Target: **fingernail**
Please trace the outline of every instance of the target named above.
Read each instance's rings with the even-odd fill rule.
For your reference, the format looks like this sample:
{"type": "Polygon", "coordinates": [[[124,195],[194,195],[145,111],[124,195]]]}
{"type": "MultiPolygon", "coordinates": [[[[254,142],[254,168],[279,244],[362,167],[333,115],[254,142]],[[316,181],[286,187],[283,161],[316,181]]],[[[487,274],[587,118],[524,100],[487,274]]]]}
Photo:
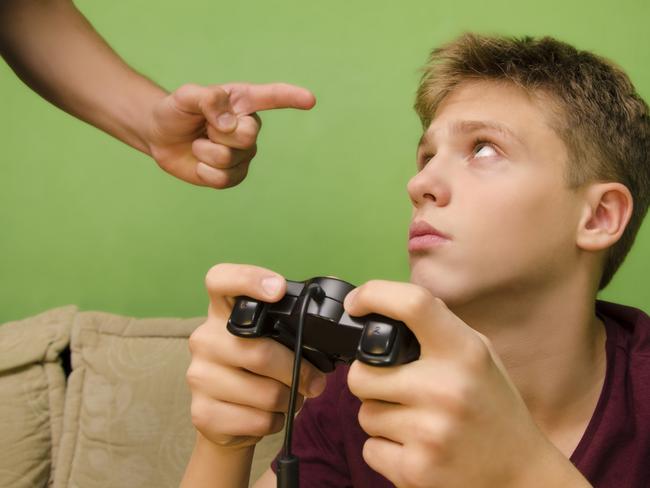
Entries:
{"type": "Polygon", "coordinates": [[[231,130],[236,124],[236,117],[232,114],[227,112],[220,115],[217,119],[217,128],[220,130],[231,130]]]}
{"type": "Polygon", "coordinates": [[[268,277],[263,279],[261,284],[263,289],[269,296],[273,296],[277,295],[281,288],[282,284],[282,280],[275,276],[271,276],[273,277],[268,277]]]}
{"type": "Polygon", "coordinates": [[[308,387],[308,397],[312,398],[317,396],[321,394],[325,388],[327,380],[325,375],[318,375],[312,379],[308,387]]]}

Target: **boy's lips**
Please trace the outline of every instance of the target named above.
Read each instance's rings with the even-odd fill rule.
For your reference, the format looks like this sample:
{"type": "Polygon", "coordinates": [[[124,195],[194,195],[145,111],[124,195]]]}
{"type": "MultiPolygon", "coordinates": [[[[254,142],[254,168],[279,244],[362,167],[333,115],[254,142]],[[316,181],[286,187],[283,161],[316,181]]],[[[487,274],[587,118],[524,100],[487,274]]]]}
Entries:
{"type": "Polygon", "coordinates": [[[412,252],[423,251],[446,243],[451,240],[450,236],[443,233],[424,221],[417,221],[412,223],[409,230],[408,252],[412,252]]]}

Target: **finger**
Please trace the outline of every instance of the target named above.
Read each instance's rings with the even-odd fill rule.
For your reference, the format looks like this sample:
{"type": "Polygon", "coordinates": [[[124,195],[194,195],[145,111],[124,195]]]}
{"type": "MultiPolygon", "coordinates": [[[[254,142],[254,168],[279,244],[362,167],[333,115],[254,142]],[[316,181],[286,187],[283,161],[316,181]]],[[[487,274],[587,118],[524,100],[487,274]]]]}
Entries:
{"type": "Polygon", "coordinates": [[[176,109],[187,114],[203,116],[208,122],[218,127],[221,131],[226,132],[234,131],[237,125],[237,118],[233,112],[228,93],[221,87],[217,85],[206,87],[194,84],[185,84],[173,92],[171,98],[176,109]]]}
{"type": "Polygon", "coordinates": [[[370,437],[381,437],[400,444],[419,442],[434,445],[445,438],[445,423],[442,416],[435,411],[425,407],[421,410],[411,407],[380,401],[363,401],[358,415],[359,425],[370,437]]]}
{"type": "Polygon", "coordinates": [[[236,114],[251,114],[258,111],[274,109],[291,108],[306,110],[310,109],[315,105],[316,101],[315,97],[311,91],[301,87],[284,83],[272,83],[270,84],[229,84],[223,85],[223,89],[229,93],[231,104],[236,114]]]}
{"type": "Polygon", "coordinates": [[[234,302],[234,297],[245,296],[268,302],[276,302],[282,298],[286,292],[286,280],[280,275],[270,270],[256,266],[226,263],[221,263],[210,268],[205,277],[205,285],[210,298],[211,312],[225,316],[229,316],[234,302]]]}
{"type": "Polygon", "coordinates": [[[352,316],[363,316],[374,312],[398,320],[403,321],[414,334],[420,343],[422,356],[432,352],[454,354],[465,347],[468,342],[475,342],[478,338],[475,332],[447,308],[443,301],[433,295],[426,289],[415,284],[376,280],[362,285],[347,295],[344,304],[345,310],[352,316]]]}
{"type": "Polygon", "coordinates": [[[228,94],[225,90],[218,86],[207,87],[194,84],[184,84],[172,93],[170,98],[175,109],[186,114],[201,116],[205,117],[208,121],[218,126],[225,131],[232,131],[236,126],[236,119],[232,113],[232,108],[229,101],[228,94]],[[222,115],[225,117],[220,121],[222,115]]]}
{"type": "Polygon", "coordinates": [[[242,405],[237,405],[226,402],[216,401],[204,395],[197,394],[192,397],[191,411],[193,424],[207,437],[217,441],[223,436],[237,436],[260,437],[277,432],[283,429],[285,414],[268,412],[242,405]]]}
{"type": "MultiPolygon", "coordinates": [[[[238,366],[256,374],[269,377],[289,387],[292,385],[292,375],[295,356],[294,352],[285,346],[271,339],[266,339],[266,348],[251,345],[248,349],[243,349],[240,355],[231,358],[232,364],[238,366]]],[[[302,395],[308,397],[316,397],[324,391],[326,384],[326,376],[307,360],[301,362],[299,379],[298,392],[302,395]]],[[[254,341],[249,339],[237,338],[250,344],[254,341]]]]}
{"type": "MultiPolygon", "coordinates": [[[[244,405],[268,412],[286,413],[288,409],[290,390],[288,386],[271,378],[254,374],[238,368],[224,367],[218,364],[206,361],[194,361],[188,369],[187,378],[190,387],[214,399],[230,403],[244,405]]],[[[299,409],[305,398],[300,394],[297,399],[299,409]]]]}
{"type": "Polygon", "coordinates": [[[257,150],[257,145],[245,150],[236,150],[230,147],[220,144],[216,144],[205,138],[200,138],[193,141],[192,146],[192,152],[199,161],[207,164],[217,169],[228,169],[233,168],[241,164],[250,162],[255,155],[257,150]]]}
{"type": "MultiPolygon", "coordinates": [[[[347,380],[349,389],[355,396],[363,401],[370,400],[378,400],[391,403],[409,405],[419,403],[424,395],[433,396],[429,390],[437,388],[439,383],[441,388],[451,379],[448,371],[444,370],[444,364],[437,368],[429,361],[427,365],[428,369],[424,372],[428,380],[439,382],[435,385],[426,385],[426,389],[421,383],[422,373],[422,366],[420,361],[389,368],[381,368],[356,361],[350,367],[347,380]],[[442,374],[433,377],[431,371],[438,371],[442,374]]],[[[431,397],[423,399],[431,401],[431,397]]]]}
{"type": "Polygon", "coordinates": [[[207,92],[199,104],[204,115],[209,124],[214,125],[220,131],[224,133],[231,133],[237,128],[239,121],[237,116],[234,112],[228,92],[219,86],[207,87],[207,92]]]}
{"type": "Polygon", "coordinates": [[[221,131],[210,124],[207,125],[207,133],[208,137],[212,142],[238,149],[247,149],[251,148],[255,145],[260,129],[260,124],[256,118],[252,116],[243,116],[238,119],[237,128],[233,131],[228,133],[221,131]]]}
{"type": "Polygon", "coordinates": [[[235,186],[245,179],[247,175],[250,162],[245,162],[229,169],[220,169],[214,168],[202,162],[199,162],[196,167],[196,173],[205,186],[209,186],[218,189],[223,189],[235,186]]]}
{"type": "Polygon", "coordinates": [[[404,449],[402,445],[386,439],[380,438],[372,437],[364,443],[362,454],[363,458],[372,469],[385,477],[396,486],[408,486],[405,481],[400,475],[403,462],[402,458],[404,449]]]}
{"type": "MultiPolygon", "coordinates": [[[[190,367],[192,377],[198,378],[206,383],[214,382],[213,378],[220,378],[210,369],[225,366],[244,369],[250,373],[274,380],[287,387],[291,386],[294,359],[295,355],[293,351],[272,339],[263,337],[254,339],[237,337],[225,331],[225,325],[222,319],[207,322],[194,332],[190,339],[191,352],[193,357],[201,358],[200,362],[194,362],[190,367]]],[[[313,397],[320,395],[324,389],[326,384],[325,375],[308,361],[302,361],[298,391],[302,396],[313,397]]],[[[196,385],[204,384],[197,380],[196,385]]]]}
{"type": "MultiPolygon", "coordinates": [[[[203,113],[201,106],[201,102],[205,96],[207,96],[209,89],[206,87],[194,84],[185,84],[174,91],[171,95],[171,99],[176,109],[188,114],[198,115],[202,115],[203,113]]],[[[226,96],[225,91],[222,90],[226,96]]]]}

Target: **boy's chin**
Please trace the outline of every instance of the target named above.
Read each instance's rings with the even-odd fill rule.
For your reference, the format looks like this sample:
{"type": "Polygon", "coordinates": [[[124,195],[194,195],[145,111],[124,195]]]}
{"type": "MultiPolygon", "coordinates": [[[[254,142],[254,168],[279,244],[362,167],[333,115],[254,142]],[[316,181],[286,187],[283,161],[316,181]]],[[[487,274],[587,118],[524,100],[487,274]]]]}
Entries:
{"type": "Polygon", "coordinates": [[[411,269],[410,282],[426,289],[434,296],[441,299],[450,308],[464,304],[471,299],[469,287],[460,283],[458,276],[451,276],[447,273],[432,273],[431,270],[424,271],[415,267],[411,269]]]}

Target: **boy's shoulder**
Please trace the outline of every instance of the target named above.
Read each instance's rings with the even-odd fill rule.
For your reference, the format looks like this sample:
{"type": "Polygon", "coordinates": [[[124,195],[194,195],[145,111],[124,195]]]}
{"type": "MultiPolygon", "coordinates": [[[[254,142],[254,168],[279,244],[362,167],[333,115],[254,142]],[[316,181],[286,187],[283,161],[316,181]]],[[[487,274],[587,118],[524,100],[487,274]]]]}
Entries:
{"type": "Polygon", "coordinates": [[[627,349],[629,353],[638,353],[650,355],[650,316],[643,311],[637,308],[605,301],[598,300],[596,303],[596,312],[604,321],[607,328],[608,335],[608,339],[615,339],[616,344],[620,347],[627,349]]]}
{"type": "Polygon", "coordinates": [[[594,486],[620,486],[623,478],[625,486],[650,486],[650,469],[646,461],[650,452],[650,390],[648,386],[650,379],[650,317],[640,309],[598,300],[595,311],[603,321],[607,332],[607,366],[605,379],[600,398],[585,433],[571,457],[572,461],[594,486]]]}

